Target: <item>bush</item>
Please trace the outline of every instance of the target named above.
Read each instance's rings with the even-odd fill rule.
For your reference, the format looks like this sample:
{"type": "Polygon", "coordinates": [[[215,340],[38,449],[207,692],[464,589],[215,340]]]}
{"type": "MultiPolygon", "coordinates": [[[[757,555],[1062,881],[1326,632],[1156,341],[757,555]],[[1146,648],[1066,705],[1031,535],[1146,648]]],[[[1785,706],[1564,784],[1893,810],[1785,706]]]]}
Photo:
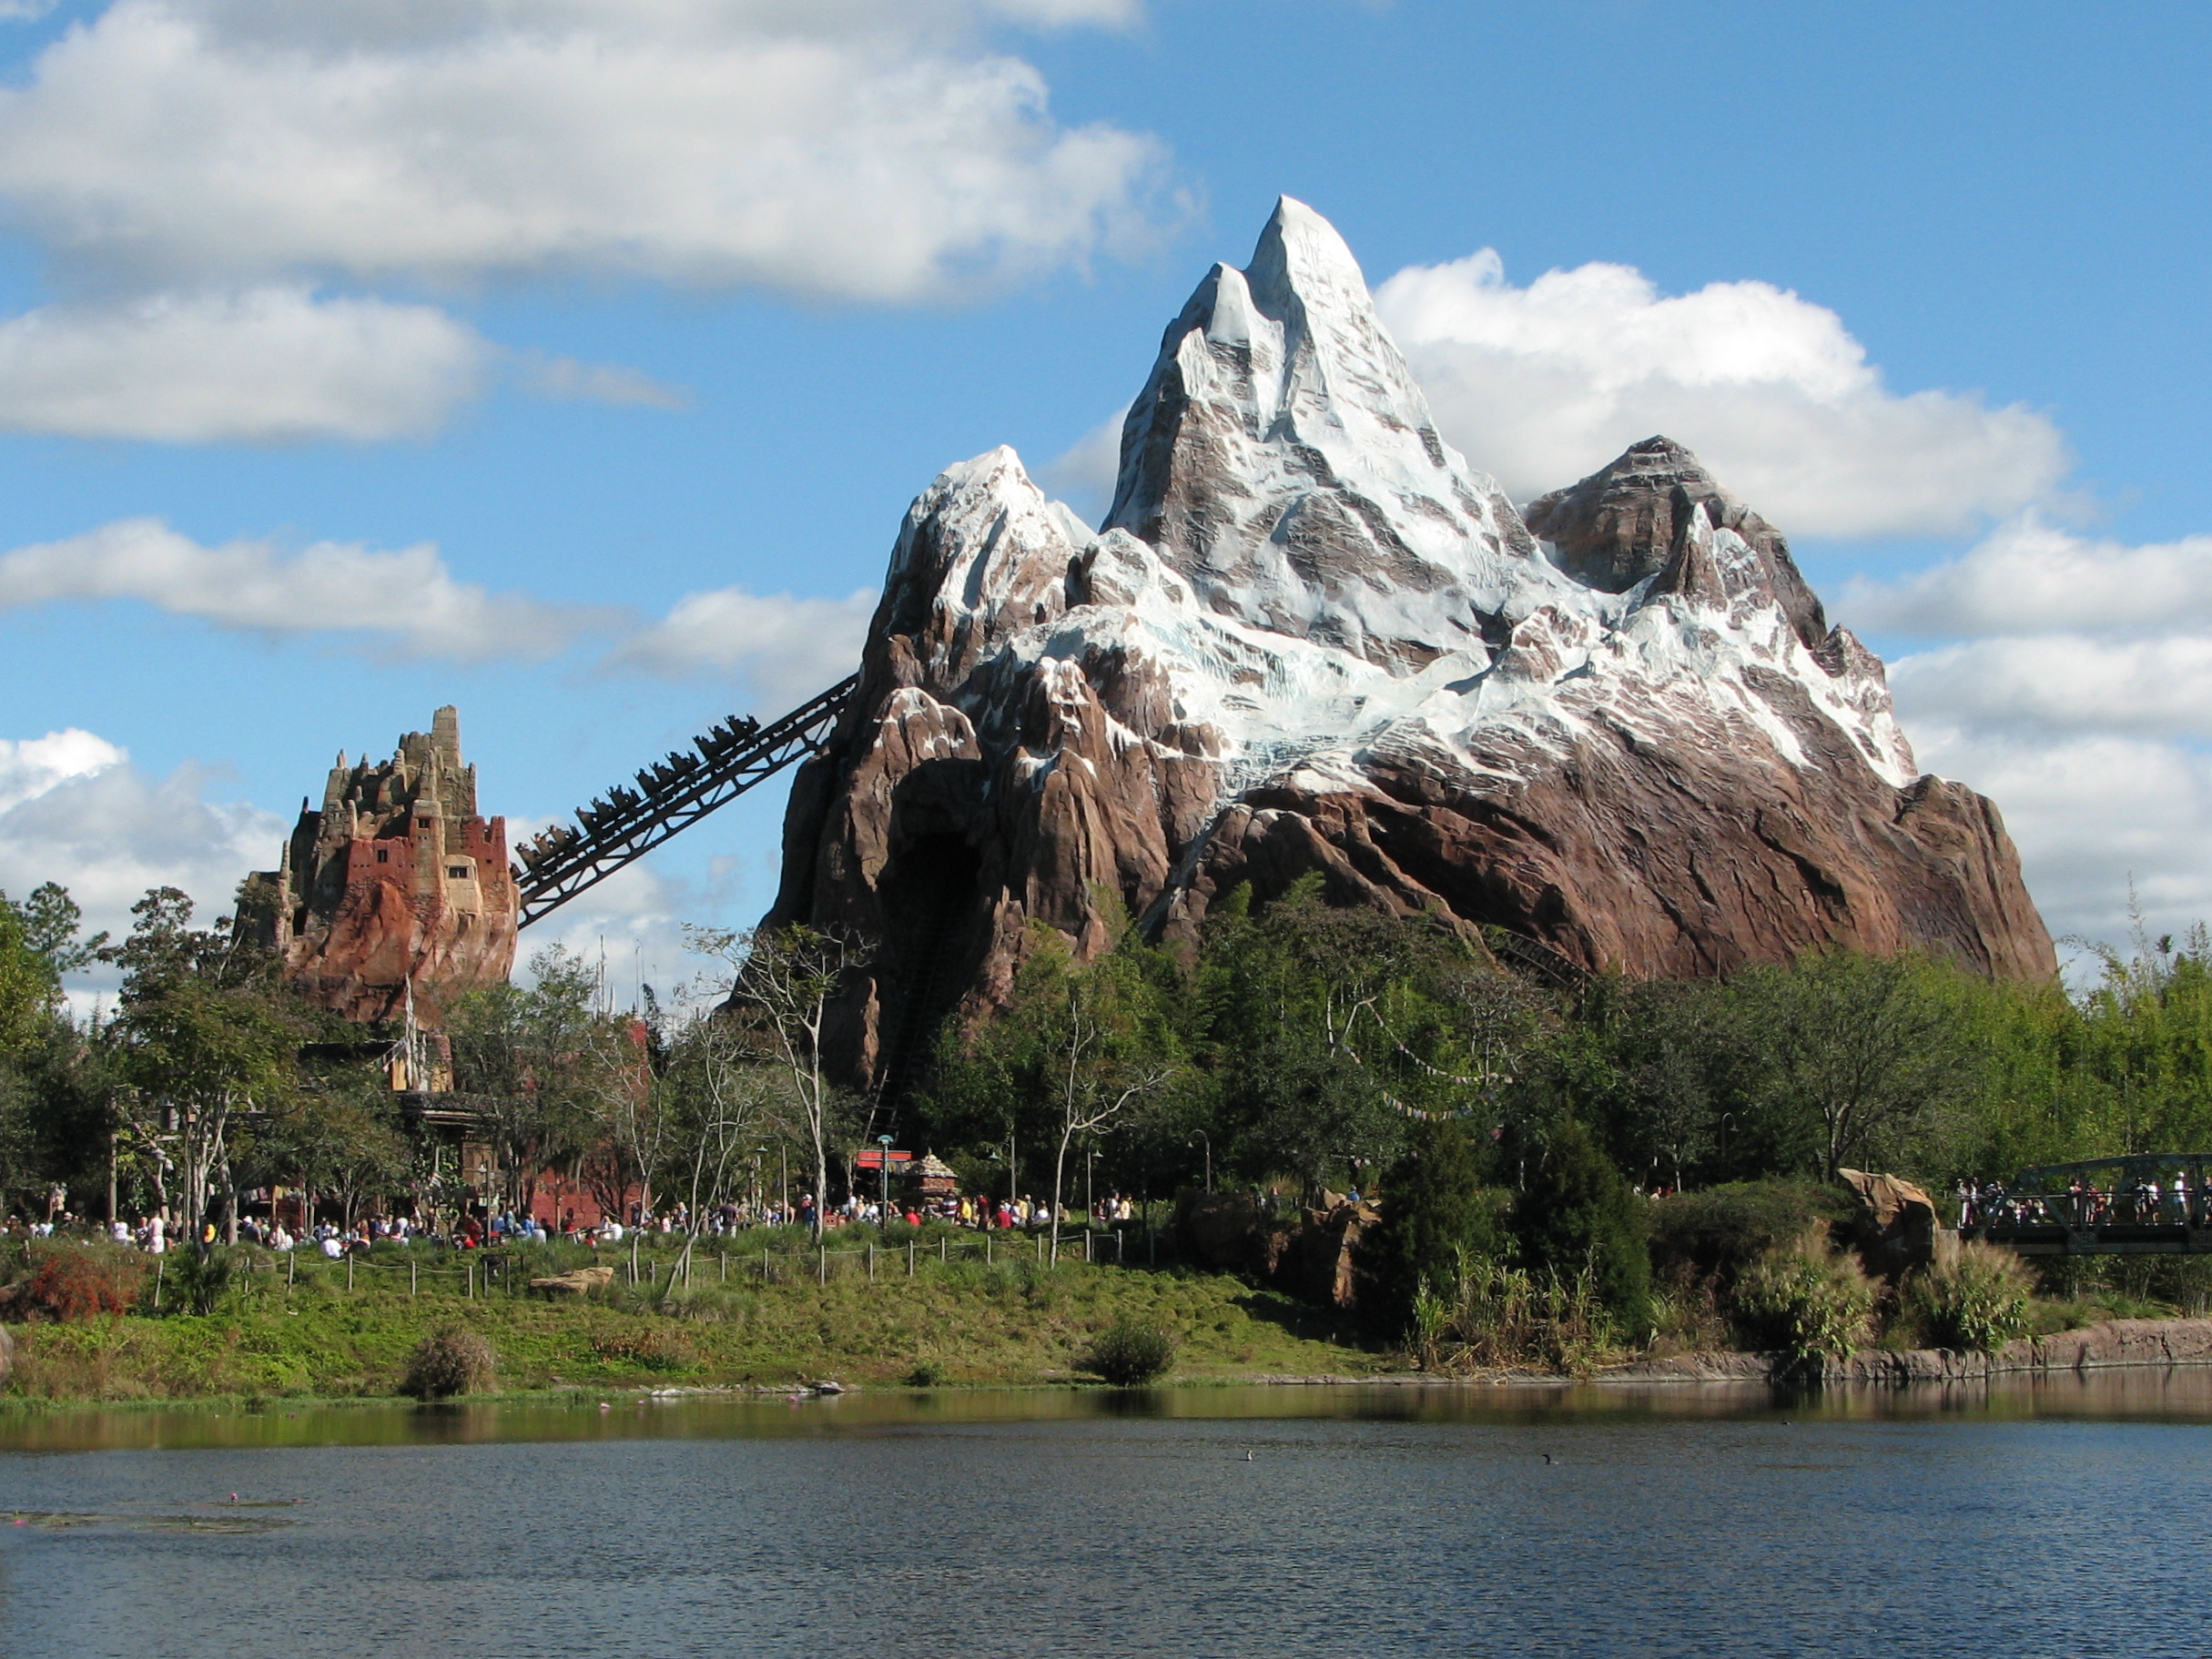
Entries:
{"type": "Polygon", "coordinates": [[[204,1259],[189,1249],[170,1255],[165,1274],[167,1296],[174,1299],[170,1309],[204,1316],[213,1313],[232,1284],[234,1265],[230,1256],[221,1249],[211,1249],[204,1259]]]}
{"type": "Polygon", "coordinates": [[[1163,1325],[1123,1317],[1097,1337],[1086,1360],[1086,1367],[1117,1388],[1143,1385],[1165,1375],[1173,1365],[1178,1345],[1176,1339],[1163,1325]]]}
{"type": "Polygon", "coordinates": [[[931,1361],[922,1360],[916,1362],[906,1373],[903,1380],[908,1387],[918,1389],[930,1389],[942,1385],[948,1379],[945,1368],[931,1361]]]}
{"type": "Polygon", "coordinates": [[[1924,1270],[1913,1281],[1912,1294],[1932,1341],[1944,1349],[1994,1351],[2027,1330],[2034,1275],[2019,1257],[2009,1249],[1976,1240],[1964,1243],[1953,1261],[1924,1270]]]}
{"type": "Polygon", "coordinates": [[[1649,1205],[1649,1226],[1653,1271],[1663,1281],[1679,1285],[1710,1284],[1724,1299],[1746,1270],[1768,1252],[1790,1245],[1817,1225],[1849,1222],[1856,1209],[1856,1200],[1844,1189],[1803,1180],[1770,1179],[1730,1183],[1663,1199],[1649,1205]]]}
{"type": "Polygon", "coordinates": [[[602,1359],[632,1363],[658,1373],[675,1373],[689,1370],[697,1363],[697,1352],[690,1340],[680,1331],[657,1323],[637,1328],[625,1328],[604,1332],[593,1339],[592,1348],[602,1359]]]}
{"type": "Polygon", "coordinates": [[[27,1279],[11,1289],[10,1311],[18,1317],[73,1322],[129,1311],[137,1300],[149,1268],[147,1258],[133,1251],[67,1249],[55,1251],[37,1261],[27,1279]]]}
{"type": "Polygon", "coordinates": [[[401,1392],[426,1401],[447,1399],[488,1391],[495,1379],[496,1357],[491,1342],[478,1333],[452,1327],[425,1337],[411,1355],[401,1392]]]}
{"type": "Polygon", "coordinates": [[[1634,1340],[1641,1340],[1651,1325],[1648,1202],[1631,1189],[1582,1125],[1569,1118],[1553,1130],[1539,1166],[1529,1173],[1526,1190],[1515,1200],[1510,1221],[1526,1265],[1537,1270],[1548,1270],[1561,1283],[1571,1283],[1587,1271],[1599,1300],[1618,1327],[1634,1340]]]}
{"type": "Polygon", "coordinates": [[[1736,1289],[1735,1310],[1746,1334],[1757,1347],[1788,1350],[1800,1362],[1829,1355],[1848,1356],[1866,1336],[1878,1289],[1850,1255],[1833,1255],[1827,1249],[1824,1229],[1813,1229],[1788,1247],[1769,1251],[1741,1274],[1736,1289]]]}

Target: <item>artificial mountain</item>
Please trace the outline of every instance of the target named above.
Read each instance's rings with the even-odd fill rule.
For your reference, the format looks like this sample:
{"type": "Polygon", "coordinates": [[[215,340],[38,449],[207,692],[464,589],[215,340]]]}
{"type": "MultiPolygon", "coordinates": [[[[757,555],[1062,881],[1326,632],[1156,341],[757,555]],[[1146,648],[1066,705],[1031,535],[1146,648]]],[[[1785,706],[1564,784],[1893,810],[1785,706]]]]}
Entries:
{"type": "Polygon", "coordinates": [[[1519,509],[1446,445],[1338,233],[1309,207],[1284,199],[1243,270],[1216,265],[1172,326],[1124,426],[1114,502],[1098,531],[1042,494],[1008,448],[947,470],[908,511],[865,648],[860,690],[837,732],[794,784],[774,925],[801,921],[879,945],[840,1010],[836,1057],[853,1086],[901,1087],[938,1017],[1003,999],[1034,921],[1050,924],[1090,955],[1109,946],[1117,908],[1165,936],[1187,936],[1240,883],[1263,900],[1314,871],[1337,900],[1505,931],[1561,965],[1639,976],[1706,976],[1831,944],[1878,952],[1923,948],[1996,976],[2048,976],[2055,956],[1994,805],[1962,784],[1919,774],[1874,654],[1826,618],[1779,533],[1664,438],[1639,443],[1598,473],[1519,509]]]}

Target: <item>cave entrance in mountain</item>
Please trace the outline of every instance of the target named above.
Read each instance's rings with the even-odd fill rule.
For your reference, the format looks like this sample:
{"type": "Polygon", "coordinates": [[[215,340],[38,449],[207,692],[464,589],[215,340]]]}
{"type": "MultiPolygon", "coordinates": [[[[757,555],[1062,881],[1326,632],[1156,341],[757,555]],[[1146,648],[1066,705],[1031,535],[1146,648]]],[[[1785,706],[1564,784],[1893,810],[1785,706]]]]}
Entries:
{"type": "Polygon", "coordinates": [[[895,956],[893,978],[884,1007],[877,1100],[896,1114],[928,1059],[931,1041],[962,990],[961,924],[973,913],[981,865],[979,852],[957,833],[936,833],[917,837],[898,854],[886,872],[882,890],[885,915],[895,956]]]}

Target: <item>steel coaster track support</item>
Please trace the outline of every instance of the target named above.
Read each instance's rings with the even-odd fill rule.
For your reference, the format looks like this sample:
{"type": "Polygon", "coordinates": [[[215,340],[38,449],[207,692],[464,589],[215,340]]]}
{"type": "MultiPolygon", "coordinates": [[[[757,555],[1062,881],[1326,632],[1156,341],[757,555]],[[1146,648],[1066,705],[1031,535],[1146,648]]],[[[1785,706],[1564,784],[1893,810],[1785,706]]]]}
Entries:
{"type": "Polygon", "coordinates": [[[673,754],[638,774],[639,790],[618,786],[575,814],[574,825],[564,824],[523,850],[512,871],[522,902],[518,926],[526,927],[732,800],[824,746],[859,684],[856,673],[779,719],[757,727],[747,719],[732,719],[695,741],[695,749],[673,754]]]}

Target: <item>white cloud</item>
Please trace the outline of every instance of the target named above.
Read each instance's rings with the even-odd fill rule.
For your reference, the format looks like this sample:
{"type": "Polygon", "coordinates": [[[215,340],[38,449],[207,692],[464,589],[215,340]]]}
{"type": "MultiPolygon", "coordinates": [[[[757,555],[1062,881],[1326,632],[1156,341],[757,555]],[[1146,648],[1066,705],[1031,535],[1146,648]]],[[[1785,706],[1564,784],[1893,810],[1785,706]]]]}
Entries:
{"type": "Polygon", "coordinates": [[[878,596],[864,588],[841,600],[755,594],[739,586],[686,595],[662,619],[636,632],[607,658],[607,666],[675,679],[708,675],[736,679],[746,684],[762,710],[778,713],[832,684],[857,668],[867,627],[878,596]]]}
{"type": "Polygon", "coordinates": [[[24,547],[0,556],[0,610],[66,601],[137,600],[226,629],[281,635],[329,632],[365,635],[396,655],[465,661],[546,657],[559,653],[585,628],[603,624],[612,613],[549,605],[519,592],[497,593],[455,580],[431,543],[385,552],[353,544],[320,542],[288,555],[268,541],[242,541],[206,547],[150,518],[118,521],[69,540],[24,547]]]}
{"type": "Polygon", "coordinates": [[[2212,739],[2212,637],[2195,635],[2113,640],[2073,633],[1971,641],[1903,658],[1892,668],[1891,681],[1903,706],[1969,724],[1979,731],[2174,734],[2212,739]]]}
{"type": "Polygon", "coordinates": [[[691,400],[687,393],[657,381],[640,371],[624,366],[586,364],[567,357],[539,359],[525,354],[523,359],[528,369],[527,385],[531,390],[553,399],[589,400],[675,410],[688,408],[691,400]]]}
{"type": "Polygon", "coordinates": [[[1041,480],[1048,492],[1073,507],[1093,524],[1102,520],[1111,504],[1118,478],[1121,434],[1127,412],[1125,409],[1091,430],[1045,467],[1041,480]]]}
{"type": "Polygon", "coordinates": [[[61,259],[166,288],[188,272],[204,281],[259,282],[282,273],[470,283],[489,275],[559,271],[629,274],[697,285],[758,284],[817,298],[888,302],[965,293],[974,284],[1060,265],[1145,232],[1163,153],[1155,139],[1101,125],[1063,128],[1049,116],[1045,82],[1030,64],[989,50],[971,31],[982,24],[1112,25],[1135,15],[1125,0],[1033,0],[1014,4],[748,4],[744,0],[462,0],[451,5],[360,0],[303,6],[253,0],[122,0],[40,53],[27,86],[0,94],[0,195],[61,259]]]}
{"type": "Polygon", "coordinates": [[[176,886],[195,897],[203,925],[228,912],[238,884],[251,868],[273,866],[289,823],[245,803],[210,804],[203,797],[213,773],[188,764],[158,780],[137,770],[122,749],[89,733],[74,729],[28,740],[0,743],[0,889],[18,897],[48,879],[66,886],[86,915],[86,929],[121,936],[129,929],[129,908],[151,886],[176,886]]]}
{"type": "Polygon", "coordinates": [[[2131,884],[2154,932],[2179,932],[2192,922],[2212,918],[2212,866],[2203,854],[2212,829],[2212,761],[2188,744],[2104,733],[2008,733],[1942,723],[1923,708],[1912,727],[1922,764],[1943,775],[1962,778],[1997,803],[2020,853],[2028,886],[2053,933],[2125,946],[2129,927],[2127,906],[2131,884]]]}
{"type": "Polygon", "coordinates": [[[119,303],[45,307],[0,323],[0,429],[87,438],[270,442],[326,439],[376,440],[428,433],[479,389],[490,349],[474,331],[433,307],[358,298],[317,298],[301,287],[263,287],[241,293],[164,294],[119,303]]]}
{"type": "Polygon", "coordinates": [[[1893,582],[1853,582],[1835,609],[1858,630],[1936,642],[1892,663],[1890,683],[1923,766],[1965,780],[1997,802],[2020,850],[2030,887],[2055,932],[2122,942],[2131,882],[2156,932],[2212,917],[2212,536],[2137,546],[2076,535],[2030,514],[2001,526],[1960,556],[1893,582]]]}
{"type": "Polygon", "coordinates": [[[88,731],[73,727],[36,739],[15,740],[0,739],[0,814],[68,780],[89,775],[126,762],[127,753],[88,731]]]}
{"type": "Polygon", "coordinates": [[[1631,267],[1597,263],[1546,273],[1523,288],[1509,284],[1497,254],[1487,248],[1462,261],[1403,269],[1377,289],[1378,307],[1428,393],[1446,437],[1522,501],[1592,472],[1636,440],[1661,432],[1692,448],[1725,486],[1791,534],[1847,536],[1958,531],[2047,499],[2070,465],[2063,437],[2045,416],[2017,405],[1992,409],[1979,396],[1943,391],[1893,394],[1835,313],[1761,281],[1716,282],[1686,296],[1668,297],[1631,267]]]}
{"type": "Polygon", "coordinates": [[[2032,514],[2000,527],[1962,556],[1892,583],[1856,579],[1846,589],[1838,608],[1861,629],[1928,638],[2054,632],[2203,629],[2212,632],[2212,536],[2192,536],[2172,542],[2135,546],[2075,535],[2032,514]]]}

